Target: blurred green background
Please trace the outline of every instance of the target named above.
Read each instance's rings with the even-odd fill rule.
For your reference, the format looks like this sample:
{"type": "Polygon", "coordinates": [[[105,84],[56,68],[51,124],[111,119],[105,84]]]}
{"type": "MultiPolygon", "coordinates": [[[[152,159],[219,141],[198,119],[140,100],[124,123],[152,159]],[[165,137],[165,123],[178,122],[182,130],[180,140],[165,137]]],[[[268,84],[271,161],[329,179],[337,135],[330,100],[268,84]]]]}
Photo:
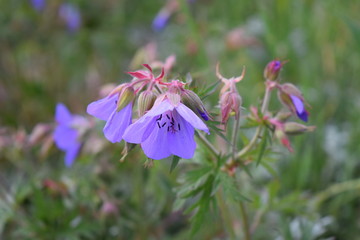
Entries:
{"type": "MultiPolygon", "coordinates": [[[[0,1],[0,137],[0,239],[187,239],[190,224],[186,215],[172,210],[179,171],[169,174],[169,162],[159,162],[151,170],[142,168],[143,159],[136,157],[120,164],[122,144],[108,145],[102,153],[81,157],[70,170],[63,166],[63,154],[53,147],[45,157],[39,158],[39,147],[26,147],[22,140],[39,122],[52,123],[56,103],[63,102],[76,114],[85,114],[86,105],[99,97],[98,93],[102,85],[131,80],[126,71],[137,69],[146,57],[141,57],[149,43],[156,45],[156,58],[162,61],[171,54],[176,54],[177,62],[170,76],[183,79],[189,71],[200,87],[216,81],[215,66],[219,60],[224,77],[238,76],[244,64],[247,70],[245,78],[238,87],[247,114],[250,105],[257,105],[264,91],[262,74],[266,64],[273,59],[289,60],[281,74],[282,81],[291,82],[299,87],[310,104],[310,124],[318,126],[315,132],[293,139],[295,154],[288,154],[282,149],[272,164],[273,176],[257,168],[255,178],[245,180],[254,193],[253,209],[263,209],[264,215],[253,239],[360,239],[360,203],[359,199],[360,173],[358,140],[360,135],[360,82],[356,72],[360,71],[360,1],[312,0],[223,0],[178,1],[165,28],[157,31],[152,28],[152,20],[168,2],[139,0],[68,1],[80,15],[81,23],[78,29],[70,30],[58,10],[66,2],[59,0],[46,0],[42,9],[36,9],[32,0],[0,1]],[[47,190],[49,178],[58,187],[47,190]],[[69,193],[62,195],[62,185],[69,193]],[[321,198],[321,204],[312,204],[321,198]]],[[[208,219],[194,239],[227,239],[223,229],[216,216],[208,219]]],[[[218,98],[217,93],[206,100],[206,105],[214,111],[218,98]]],[[[277,110],[280,106],[274,95],[269,109],[277,110]]]]}

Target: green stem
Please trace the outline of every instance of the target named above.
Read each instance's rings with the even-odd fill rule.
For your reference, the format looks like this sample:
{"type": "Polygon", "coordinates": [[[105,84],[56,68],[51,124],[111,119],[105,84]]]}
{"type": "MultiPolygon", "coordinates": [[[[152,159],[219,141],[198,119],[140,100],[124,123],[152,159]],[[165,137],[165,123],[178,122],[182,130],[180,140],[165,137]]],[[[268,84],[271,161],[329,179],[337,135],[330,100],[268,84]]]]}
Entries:
{"type": "MultiPolygon", "coordinates": [[[[247,153],[256,145],[257,141],[260,136],[262,131],[263,125],[259,125],[261,126],[258,126],[253,137],[249,143],[240,151],[236,154],[236,159],[239,159],[247,153]]],[[[267,87],[265,93],[263,103],[261,109],[261,113],[264,115],[268,108],[270,98],[271,94],[271,89],[267,87]]]]}
{"type": "Polygon", "coordinates": [[[215,146],[212,145],[204,136],[197,132],[195,132],[196,135],[201,141],[215,156],[219,156],[219,152],[216,150],[215,146]]]}
{"type": "Polygon", "coordinates": [[[234,126],[235,129],[233,133],[232,140],[232,159],[234,162],[236,158],[235,157],[237,149],[237,144],[238,132],[240,123],[240,119],[238,118],[239,119],[235,119],[234,126]]]}
{"type": "Polygon", "coordinates": [[[359,190],[360,188],[360,179],[355,179],[357,180],[351,180],[335,184],[331,186],[325,190],[316,195],[314,200],[315,202],[315,207],[318,208],[321,204],[324,201],[329,198],[333,196],[341,193],[347,191],[355,190],[359,190]]]}
{"type": "Polygon", "coordinates": [[[247,215],[245,207],[243,202],[241,200],[240,202],[240,208],[242,221],[243,227],[245,238],[245,240],[251,240],[250,229],[247,215]]]}
{"type": "Polygon", "coordinates": [[[222,195],[222,191],[220,189],[216,194],[216,198],[219,204],[217,205],[219,206],[221,215],[225,223],[224,225],[230,236],[230,239],[234,240],[237,239],[236,236],[235,232],[234,232],[232,219],[229,211],[226,205],[222,195]]]}

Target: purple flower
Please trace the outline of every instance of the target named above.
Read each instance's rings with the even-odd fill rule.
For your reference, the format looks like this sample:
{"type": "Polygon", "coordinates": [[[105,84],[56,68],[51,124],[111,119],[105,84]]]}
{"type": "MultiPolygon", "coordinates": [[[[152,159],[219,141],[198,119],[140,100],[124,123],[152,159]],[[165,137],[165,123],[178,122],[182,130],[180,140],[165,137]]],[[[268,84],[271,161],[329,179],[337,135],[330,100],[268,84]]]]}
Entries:
{"type": "Polygon", "coordinates": [[[188,159],[193,157],[196,148],[196,144],[194,138],[194,128],[202,130],[209,134],[209,130],[199,117],[190,109],[180,102],[177,106],[173,106],[168,99],[164,99],[160,104],[156,105],[148,112],[134,123],[129,126],[126,130],[123,137],[125,141],[138,144],[140,143],[143,150],[147,157],[157,160],[165,158],[171,155],[176,155],[182,158],[188,159]]]}
{"type": "Polygon", "coordinates": [[[58,103],[56,107],[55,119],[58,124],[54,132],[54,139],[55,143],[60,150],[65,151],[65,164],[68,168],[72,165],[79,152],[81,146],[81,142],[79,140],[79,131],[74,127],[83,123],[86,120],[80,116],[72,115],[64,104],[58,103]]]}
{"type": "Polygon", "coordinates": [[[81,24],[81,15],[78,8],[72,4],[68,3],[65,3],[61,5],[59,9],[59,15],[65,22],[68,28],[71,32],[75,32],[76,31],[80,28],[81,24]]]}
{"type": "Polygon", "coordinates": [[[166,26],[171,16],[171,12],[170,12],[166,9],[164,9],[160,11],[154,19],[152,23],[152,27],[154,31],[159,32],[163,30],[166,26]]]}
{"type": "Polygon", "coordinates": [[[290,97],[294,107],[295,107],[295,110],[298,117],[305,122],[309,121],[308,120],[308,113],[305,108],[304,105],[303,101],[298,97],[294,95],[290,95],[290,97]]]}
{"type": "Polygon", "coordinates": [[[46,2],[45,0],[31,0],[31,2],[30,0],[31,4],[35,10],[40,12],[41,11],[44,9],[46,2]]]}
{"type": "Polygon", "coordinates": [[[87,108],[87,113],[102,120],[107,121],[105,126],[103,130],[105,136],[109,141],[113,143],[121,141],[126,128],[131,124],[132,118],[132,102],[126,105],[125,107],[118,111],[117,108],[119,94],[115,94],[106,97],[100,100],[90,103],[87,108]]]}

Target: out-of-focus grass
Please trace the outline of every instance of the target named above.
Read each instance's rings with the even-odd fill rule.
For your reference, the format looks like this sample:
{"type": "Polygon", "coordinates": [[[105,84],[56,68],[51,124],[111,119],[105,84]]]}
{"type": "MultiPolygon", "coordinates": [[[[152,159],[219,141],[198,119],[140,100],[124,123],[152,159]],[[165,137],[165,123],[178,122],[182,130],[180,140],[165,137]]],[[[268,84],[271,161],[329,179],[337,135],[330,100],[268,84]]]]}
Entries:
{"type": "MultiPolygon", "coordinates": [[[[130,79],[125,73],[136,50],[153,40],[157,43],[161,61],[173,52],[178,56],[174,76],[184,76],[189,71],[200,84],[207,84],[215,81],[215,65],[219,60],[225,76],[238,75],[245,64],[248,74],[238,87],[246,109],[257,104],[262,93],[262,71],[267,62],[276,57],[289,60],[281,74],[283,80],[299,86],[310,105],[310,124],[318,126],[315,132],[293,140],[295,144],[295,154],[281,154],[281,160],[273,163],[278,175],[274,180],[263,179],[259,192],[265,191],[265,187],[279,182],[277,197],[294,196],[306,201],[336,183],[359,178],[359,153],[358,146],[360,105],[358,73],[360,62],[360,22],[358,18],[359,1],[314,0],[300,1],[294,0],[220,1],[200,0],[188,5],[184,1],[163,32],[157,33],[151,30],[151,20],[166,1],[90,1],[80,0],[72,2],[78,5],[84,21],[79,32],[69,33],[57,15],[57,8],[61,1],[47,1],[47,6],[43,12],[35,12],[27,1],[0,1],[0,123],[2,127],[24,128],[28,133],[37,122],[52,122],[55,104],[60,101],[66,103],[73,112],[83,114],[88,103],[96,98],[100,86],[106,83],[124,81],[130,79]],[[229,31],[238,27],[244,28],[247,34],[256,37],[258,44],[235,49],[226,47],[226,37],[229,31]]],[[[7,186],[12,187],[12,180],[21,179],[21,184],[29,183],[30,192],[40,198],[38,185],[41,178],[65,176],[85,167],[85,163],[71,170],[60,167],[62,157],[56,152],[42,163],[33,152],[12,153],[1,154],[1,175],[7,179],[7,186]],[[27,168],[35,164],[36,168],[27,168]]],[[[329,197],[313,214],[319,217],[332,216],[334,220],[332,226],[324,235],[344,239],[355,239],[359,234],[359,203],[358,189],[329,197]]],[[[73,176],[84,191],[90,186],[105,185],[115,199],[118,187],[124,199],[123,206],[140,210],[128,214],[142,214],[147,212],[141,206],[142,196],[137,198],[127,191],[136,191],[142,184],[132,187],[131,182],[142,181],[135,178],[142,173],[126,175],[126,167],[118,167],[118,174],[112,173],[103,180],[94,173],[97,159],[81,159],[93,167],[89,172],[92,183],[83,183],[81,177],[73,176]]],[[[271,232],[272,220],[280,224],[275,229],[282,229],[284,239],[292,239],[289,221],[301,216],[273,205],[264,221],[264,229],[271,232]]],[[[156,208],[158,219],[151,220],[148,227],[169,212],[170,206],[154,198],[148,206],[156,208]],[[156,203],[163,208],[158,210],[156,203]]],[[[144,216],[128,216],[124,218],[130,220],[123,236],[134,227],[134,222],[140,225],[144,216]]],[[[153,197],[163,191],[144,184],[144,190],[137,193],[153,197]]],[[[99,199],[89,199],[90,208],[85,211],[95,211],[101,203],[99,199]]],[[[99,198],[89,189],[84,194],[74,195],[75,199],[81,196],[99,198]]],[[[213,96],[207,100],[214,106],[217,102],[217,96],[213,96]]],[[[34,212],[25,208],[23,215],[29,217],[34,212]]],[[[266,239],[266,235],[255,233],[255,239],[266,239]]],[[[22,224],[28,225],[32,220],[24,217],[22,224]]],[[[111,164],[117,166],[118,151],[111,164]]],[[[168,198],[173,197],[170,188],[166,189],[168,198]]],[[[273,106],[279,106],[274,95],[272,101],[273,106]]],[[[69,198],[79,206],[83,202],[69,198]]],[[[84,217],[91,225],[90,214],[84,217]]],[[[25,197],[18,202],[28,201],[25,197]]],[[[40,205],[37,210],[47,207],[40,205]]]]}

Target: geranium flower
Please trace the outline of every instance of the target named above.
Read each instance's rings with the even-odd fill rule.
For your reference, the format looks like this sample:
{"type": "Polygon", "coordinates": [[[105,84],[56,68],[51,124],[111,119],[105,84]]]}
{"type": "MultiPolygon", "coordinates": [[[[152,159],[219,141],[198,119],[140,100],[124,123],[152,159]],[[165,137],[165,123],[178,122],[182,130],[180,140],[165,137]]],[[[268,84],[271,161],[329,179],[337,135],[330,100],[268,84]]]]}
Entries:
{"type": "Polygon", "coordinates": [[[59,103],[56,107],[55,119],[58,124],[55,130],[53,135],[55,143],[60,150],[65,151],[65,164],[68,168],[72,165],[78,154],[81,147],[81,143],[79,140],[80,133],[77,127],[81,125],[87,121],[83,117],[76,115],[72,115],[64,104],[59,103]]]}
{"type": "Polygon", "coordinates": [[[87,108],[87,113],[102,120],[107,121],[105,126],[103,130],[105,136],[109,141],[113,143],[121,141],[126,128],[131,124],[132,116],[132,100],[122,109],[118,110],[118,105],[119,93],[115,93],[117,94],[110,95],[104,98],[94,102],[90,103],[87,108]]]}
{"type": "Polygon", "coordinates": [[[140,144],[146,156],[152,159],[158,160],[174,155],[187,159],[192,158],[196,148],[196,143],[194,139],[194,128],[199,129],[209,134],[209,130],[200,118],[189,108],[180,102],[174,104],[168,99],[166,98],[157,104],[149,111],[126,129],[123,137],[125,141],[132,143],[140,144]]]}

